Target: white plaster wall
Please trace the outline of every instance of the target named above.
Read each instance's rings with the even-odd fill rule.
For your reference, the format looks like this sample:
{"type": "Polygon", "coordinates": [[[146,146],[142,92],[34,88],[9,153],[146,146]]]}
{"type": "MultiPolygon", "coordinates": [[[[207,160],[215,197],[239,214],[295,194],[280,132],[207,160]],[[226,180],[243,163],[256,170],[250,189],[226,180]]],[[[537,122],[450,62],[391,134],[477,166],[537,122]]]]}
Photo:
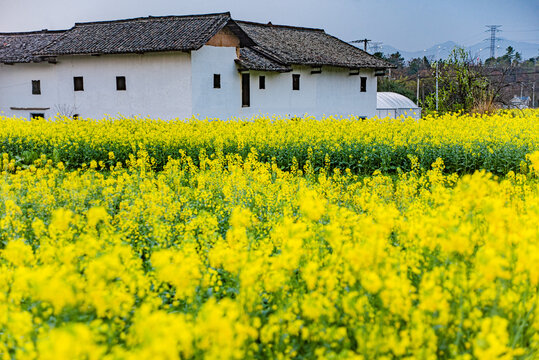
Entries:
{"type": "Polygon", "coordinates": [[[193,112],[201,118],[218,118],[223,120],[233,117],[250,117],[258,115],[279,115],[302,116],[306,114],[313,115],[319,118],[326,115],[346,116],[351,115],[371,117],[375,115],[376,107],[376,78],[372,69],[362,69],[359,75],[351,76],[348,69],[332,67],[323,67],[321,74],[311,74],[311,67],[303,66],[294,66],[292,72],[284,73],[250,71],[250,107],[241,107],[241,76],[234,62],[236,55],[235,48],[204,46],[200,50],[192,52],[193,88],[193,112]],[[292,74],[300,74],[300,91],[292,90],[292,74]],[[213,74],[221,74],[221,89],[213,89],[213,74]],[[367,92],[360,92],[360,80],[362,76],[367,77],[367,92]],[[259,89],[259,75],[266,76],[266,89],[259,89]]]}
{"type": "Polygon", "coordinates": [[[204,46],[198,50],[191,52],[192,84],[193,114],[202,119],[207,118],[218,118],[224,120],[228,118],[242,115],[241,92],[241,76],[238,72],[236,65],[234,61],[237,57],[235,47],[226,47],[204,46]],[[213,78],[214,74],[220,74],[221,80],[221,88],[217,89],[213,88],[213,78]]]}
{"type": "Polygon", "coordinates": [[[348,69],[322,67],[322,74],[311,74],[311,67],[295,66],[293,71],[288,73],[262,72],[250,71],[251,106],[243,108],[241,102],[241,76],[234,61],[237,55],[235,47],[221,47],[205,46],[198,50],[189,53],[158,53],[138,55],[68,56],[58,58],[58,63],[0,65],[0,110],[10,116],[15,115],[28,117],[30,112],[45,112],[46,116],[54,116],[58,110],[57,105],[75,106],[74,112],[84,117],[100,118],[107,114],[114,116],[121,114],[128,116],[137,115],[166,119],[190,117],[193,113],[201,118],[207,117],[225,119],[232,117],[250,117],[254,115],[273,114],[295,116],[312,115],[319,117],[326,115],[353,115],[371,117],[376,113],[376,79],[371,69],[362,69],[360,75],[350,76],[348,69]],[[73,91],[73,76],[84,76],[84,92],[73,91]],[[51,107],[50,111],[12,111],[9,107],[51,107]],[[116,76],[126,76],[127,91],[116,91],[116,76]],[[31,80],[41,80],[42,95],[31,95],[31,80]],[[300,74],[300,91],[292,91],[292,74],[300,74]],[[221,74],[221,89],[213,89],[213,74],[221,74]],[[258,75],[266,75],[266,90],[258,89],[258,75]],[[367,92],[360,93],[360,76],[367,76],[367,92]]]}
{"type": "Polygon", "coordinates": [[[29,116],[29,111],[10,111],[9,107],[50,107],[52,110],[46,112],[46,116],[54,116],[59,106],[75,107],[73,112],[83,117],[101,118],[107,114],[113,116],[120,114],[127,116],[137,115],[166,119],[178,118],[183,119],[192,115],[191,85],[191,68],[190,53],[156,53],[136,55],[70,56],[58,57],[58,64],[17,64],[0,68],[0,83],[16,84],[5,89],[0,85],[0,109],[9,115],[20,115],[25,117],[29,116]],[[41,79],[42,95],[31,95],[31,80],[41,79]],[[84,80],[84,91],[73,91],[73,80],[74,76],[82,76],[84,80]],[[126,91],[116,91],[116,76],[126,76],[126,91]]]}
{"type": "Polygon", "coordinates": [[[270,114],[286,114],[292,116],[302,116],[306,114],[315,116],[319,118],[332,115],[341,116],[353,115],[371,117],[375,115],[376,107],[376,78],[372,69],[362,69],[359,75],[349,75],[349,70],[335,67],[322,67],[322,74],[311,74],[311,67],[299,66],[294,66],[292,72],[287,73],[251,72],[251,107],[243,110],[245,115],[270,114]],[[300,90],[292,90],[292,74],[300,74],[300,90]],[[367,92],[360,92],[360,77],[367,77],[367,92]],[[261,74],[266,76],[266,89],[259,89],[258,79],[261,74]]]}
{"type": "Polygon", "coordinates": [[[51,106],[56,103],[57,89],[56,69],[55,65],[47,63],[31,63],[27,64],[18,64],[10,65],[0,64],[0,115],[21,117],[28,118],[31,112],[36,113],[44,113],[48,118],[54,111],[51,106]],[[32,80],[40,80],[41,90],[41,95],[32,95],[32,80]],[[26,108],[51,108],[51,110],[11,110],[11,107],[26,108]]]}

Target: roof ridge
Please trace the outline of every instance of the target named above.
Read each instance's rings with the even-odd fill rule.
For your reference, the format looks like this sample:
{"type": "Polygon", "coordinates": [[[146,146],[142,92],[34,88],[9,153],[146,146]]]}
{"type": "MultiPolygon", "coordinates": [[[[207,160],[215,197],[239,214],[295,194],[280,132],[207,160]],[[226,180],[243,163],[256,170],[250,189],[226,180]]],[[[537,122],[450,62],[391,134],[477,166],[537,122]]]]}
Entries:
{"type": "Polygon", "coordinates": [[[32,35],[43,34],[62,33],[67,31],[69,31],[65,29],[59,30],[54,30],[42,29],[44,30],[39,30],[24,32],[0,32],[0,35],[32,35]]]}
{"type": "Polygon", "coordinates": [[[47,56],[70,55],[78,54],[83,55],[98,53],[111,54],[119,54],[137,52],[178,51],[193,50],[197,50],[201,47],[213,36],[220,30],[232,21],[229,11],[224,13],[174,16],[148,17],[84,23],[78,23],[73,27],[45,46],[37,50],[33,55],[40,56],[47,56]],[[81,46],[76,50],[57,49],[62,48],[62,44],[65,40],[72,46],[73,38],[81,37],[79,29],[90,29],[90,33],[96,29],[107,28],[114,29],[113,25],[118,23],[123,24],[128,27],[143,24],[149,24],[159,27],[164,24],[171,23],[178,28],[183,28],[183,25],[174,23],[178,19],[185,21],[188,27],[190,23],[196,23],[204,25],[204,31],[194,36],[191,33],[189,42],[183,39],[183,43],[179,45],[175,45],[169,43],[165,46],[157,45],[157,47],[147,43],[143,46],[140,44],[134,44],[126,49],[112,48],[105,46],[100,49],[93,44],[93,48],[81,46]],[[92,27],[95,23],[99,26],[92,27]]]}
{"type": "Polygon", "coordinates": [[[239,20],[234,20],[238,23],[240,23],[270,27],[274,27],[287,28],[296,30],[311,31],[315,31],[325,33],[325,30],[320,28],[315,28],[303,27],[288,25],[283,25],[268,23],[261,23],[249,21],[239,20]]]}
{"type": "Polygon", "coordinates": [[[195,14],[193,15],[174,15],[154,16],[150,15],[145,17],[141,17],[121,19],[111,20],[94,21],[88,22],[76,22],[74,26],[80,26],[100,24],[120,23],[134,21],[149,20],[153,20],[177,18],[193,18],[208,17],[222,15],[226,15],[231,18],[230,12],[223,12],[221,13],[195,14]]]}

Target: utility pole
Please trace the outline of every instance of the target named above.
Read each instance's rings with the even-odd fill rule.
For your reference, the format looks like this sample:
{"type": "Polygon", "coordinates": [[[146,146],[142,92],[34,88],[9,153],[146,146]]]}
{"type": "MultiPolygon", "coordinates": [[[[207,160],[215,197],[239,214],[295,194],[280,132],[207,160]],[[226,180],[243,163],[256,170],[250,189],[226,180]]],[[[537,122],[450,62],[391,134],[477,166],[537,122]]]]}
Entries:
{"type": "Polygon", "coordinates": [[[420,87],[419,72],[418,70],[417,77],[417,85],[416,96],[417,102],[419,105],[419,91],[420,87]]]}
{"type": "Polygon", "coordinates": [[[532,108],[535,108],[535,82],[533,82],[532,87],[532,108]]]}
{"type": "Polygon", "coordinates": [[[436,111],[438,111],[438,60],[436,63],[436,111]]]}
{"type": "Polygon", "coordinates": [[[363,41],[364,45],[364,51],[367,52],[367,43],[371,41],[371,40],[364,38],[366,39],[358,40],[350,41],[350,43],[362,43],[363,41]]]}
{"type": "Polygon", "coordinates": [[[521,82],[520,96],[521,100],[523,96],[523,83],[521,82]]]}
{"type": "Polygon", "coordinates": [[[364,41],[364,51],[367,52],[367,46],[368,42],[372,41],[370,40],[369,40],[365,38],[365,39],[362,40],[363,43],[364,41]]]}
{"type": "Polygon", "coordinates": [[[496,33],[502,31],[498,29],[503,25],[487,25],[485,26],[489,29],[485,31],[490,33],[490,38],[484,39],[486,40],[490,40],[490,56],[491,58],[495,58],[496,40],[500,40],[501,39],[496,37],[496,33]]]}

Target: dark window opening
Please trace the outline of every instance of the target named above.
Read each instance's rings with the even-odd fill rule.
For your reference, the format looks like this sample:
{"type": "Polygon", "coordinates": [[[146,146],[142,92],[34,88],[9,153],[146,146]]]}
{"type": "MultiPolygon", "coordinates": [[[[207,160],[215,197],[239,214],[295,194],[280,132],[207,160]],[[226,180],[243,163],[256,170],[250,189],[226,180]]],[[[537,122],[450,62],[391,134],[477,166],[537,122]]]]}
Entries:
{"type": "Polygon", "coordinates": [[[300,75],[298,74],[293,74],[292,76],[293,82],[292,86],[293,90],[300,90],[300,75]]]}
{"type": "Polygon", "coordinates": [[[44,118],[45,116],[45,114],[43,113],[31,113],[30,116],[31,120],[32,119],[44,118]]]}
{"type": "Polygon", "coordinates": [[[265,89],[265,76],[259,76],[259,89],[265,89]]]}
{"type": "Polygon", "coordinates": [[[125,76],[117,76],[116,79],[116,85],[117,91],[125,91],[126,89],[126,80],[125,76]]]}
{"type": "Polygon", "coordinates": [[[74,91],[84,91],[83,81],[83,77],[74,77],[74,91]]]}
{"type": "Polygon", "coordinates": [[[213,87],[217,89],[220,88],[221,88],[221,79],[220,74],[214,74],[213,77],[213,87]]]}
{"type": "Polygon", "coordinates": [[[367,78],[365,77],[361,77],[360,80],[361,81],[360,88],[360,92],[366,92],[367,82],[367,78]]]}
{"type": "Polygon", "coordinates": [[[249,73],[243,73],[242,76],[242,107],[249,107],[250,105],[250,77],[249,73]]]}
{"type": "Polygon", "coordinates": [[[40,95],[41,93],[40,84],[40,80],[32,80],[32,94],[36,95],[40,95]]]}

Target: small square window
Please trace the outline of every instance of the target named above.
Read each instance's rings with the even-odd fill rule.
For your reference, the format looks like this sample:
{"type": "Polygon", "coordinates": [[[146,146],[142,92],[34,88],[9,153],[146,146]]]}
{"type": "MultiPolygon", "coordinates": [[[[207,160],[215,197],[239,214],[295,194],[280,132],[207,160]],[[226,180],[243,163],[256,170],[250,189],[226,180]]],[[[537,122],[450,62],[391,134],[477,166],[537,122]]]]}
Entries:
{"type": "Polygon", "coordinates": [[[293,85],[293,90],[300,90],[300,74],[294,74],[292,75],[293,85]]]}
{"type": "Polygon", "coordinates": [[[74,77],[74,91],[84,91],[83,78],[84,77],[74,77]]]}
{"type": "Polygon", "coordinates": [[[116,79],[116,85],[117,91],[125,91],[126,89],[126,80],[125,76],[117,76],[116,79]]]}
{"type": "Polygon", "coordinates": [[[36,95],[40,95],[41,93],[40,84],[40,80],[32,80],[32,94],[36,95]]]}
{"type": "Polygon", "coordinates": [[[45,114],[43,113],[30,113],[30,118],[33,119],[44,118],[45,116],[45,114]]]}
{"type": "Polygon", "coordinates": [[[217,89],[221,88],[221,79],[220,74],[214,74],[213,77],[213,87],[217,89]]]}
{"type": "Polygon", "coordinates": [[[361,77],[360,80],[360,92],[366,92],[367,82],[367,78],[365,77],[361,77]]]}
{"type": "Polygon", "coordinates": [[[265,89],[265,76],[259,76],[259,89],[265,89]]]}

